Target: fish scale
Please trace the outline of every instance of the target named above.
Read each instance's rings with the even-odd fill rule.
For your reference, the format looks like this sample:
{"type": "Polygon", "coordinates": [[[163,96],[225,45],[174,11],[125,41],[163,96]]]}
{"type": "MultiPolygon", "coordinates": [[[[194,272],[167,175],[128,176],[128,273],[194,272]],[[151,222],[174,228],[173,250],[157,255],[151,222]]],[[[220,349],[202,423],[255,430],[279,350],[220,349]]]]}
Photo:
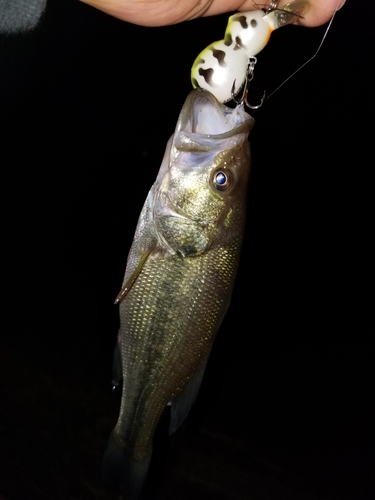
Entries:
{"type": "Polygon", "coordinates": [[[156,260],[149,259],[128,295],[127,300],[120,305],[121,327],[124,384],[130,387],[125,391],[119,419],[126,418],[125,409],[131,407],[133,398],[137,399],[138,395],[132,393],[137,386],[136,380],[147,376],[151,383],[155,379],[163,381],[154,390],[156,399],[162,399],[164,407],[175,396],[178,387],[183,385],[205,355],[210,346],[217,322],[217,317],[224,314],[226,307],[223,299],[233,286],[233,277],[237,263],[240,243],[227,249],[215,248],[200,258],[194,257],[182,259],[178,257],[156,260]],[[170,379],[173,372],[179,372],[179,380],[170,379]],[[133,374],[133,367],[136,361],[141,367],[133,374]],[[133,321],[136,316],[142,316],[142,322],[133,321]],[[142,302],[138,303],[138,297],[146,297],[142,302]],[[168,387],[164,387],[164,380],[168,381],[168,387]],[[148,285],[150,279],[153,286],[148,285]],[[186,331],[191,332],[186,337],[186,331]]]}

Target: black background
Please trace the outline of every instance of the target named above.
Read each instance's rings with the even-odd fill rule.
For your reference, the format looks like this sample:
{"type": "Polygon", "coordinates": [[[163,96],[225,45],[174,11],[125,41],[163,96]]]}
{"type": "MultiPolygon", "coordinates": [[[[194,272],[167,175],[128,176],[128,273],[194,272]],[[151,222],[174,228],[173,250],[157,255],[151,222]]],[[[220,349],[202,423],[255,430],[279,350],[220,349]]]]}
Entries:
{"type": "MultiPolygon", "coordinates": [[[[374,10],[371,2],[350,1],[337,13],[318,56],[283,86],[254,115],[257,123],[250,136],[253,157],[246,232],[241,264],[231,306],[216,341],[198,400],[185,426],[168,440],[164,418],[156,437],[154,457],[144,498],[156,499],[255,500],[299,500],[374,499],[374,444],[373,253],[374,137],[374,10]]],[[[157,174],[164,149],[190,88],[190,67],[200,50],[223,36],[228,15],[159,28],[144,28],[125,23],[72,0],[50,0],[45,16],[34,33],[0,38],[1,247],[2,251],[0,358],[0,491],[1,500],[118,500],[118,492],[102,483],[99,463],[118,414],[120,393],[111,393],[111,364],[119,311],[112,303],[121,285],[126,259],[141,206],[157,174]]],[[[312,29],[290,26],[275,32],[259,57],[250,97],[256,103],[265,88],[269,94],[317,51],[327,26],[312,29]]]]}

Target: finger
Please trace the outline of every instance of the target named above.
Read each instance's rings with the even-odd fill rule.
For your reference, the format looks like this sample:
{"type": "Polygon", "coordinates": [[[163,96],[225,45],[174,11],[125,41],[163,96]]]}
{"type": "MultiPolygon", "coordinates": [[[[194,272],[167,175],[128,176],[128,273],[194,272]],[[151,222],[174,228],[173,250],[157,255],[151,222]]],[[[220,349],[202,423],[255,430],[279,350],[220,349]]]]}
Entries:
{"type": "MultiPolygon", "coordinates": [[[[312,27],[316,27],[322,25],[326,23],[331,19],[335,12],[341,8],[344,4],[346,0],[310,0],[311,4],[305,16],[298,22],[301,26],[312,27]]],[[[279,2],[284,4],[289,2],[279,2]]]]}
{"type": "Polygon", "coordinates": [[[104,12],[122,20],[139,25],[152,27],[176,24],[184,21],[203,16],[210,4],[210,0],[182,0],[178,1],[174,0],[80,0],[83,2],[104,12]]]}
{"type": "MultiPolygon", "coordinates": [[[[204,16],[211,16],[239,10],[243,12],[269,6],[270,0],[260,4],[252,0],[182,0],[178,2],[171,0],[80,0],[94,7],[122,20],[145,26],[160,26],[174,24],[204,16]]],[[[298,23],[303,26],[312,27],[322,25],[329,21],[335,11],[339,9],[344,4],[346,0],[310,0],[310,6],[306,14],[298,23]]],[[[281,8],[291,0],[279,0],[277,6],[281,8]]]]}
{"type": "MultiPolygon", "coordinates": [[[[310,6],[303,18],[298,22],[299,25],[309,27],[316,27],[324,24],[330,20],[335,11],[339,10],[344,4],[346,0],[310,0],[310,6]]],[[[254,6],[253,0],[245,0],[239,8],[237,9],[242,11],[253,10],[254,6]]],[[[277,3],[277,7],[281,8],[292,0],[281,0],[277,3]]]]}

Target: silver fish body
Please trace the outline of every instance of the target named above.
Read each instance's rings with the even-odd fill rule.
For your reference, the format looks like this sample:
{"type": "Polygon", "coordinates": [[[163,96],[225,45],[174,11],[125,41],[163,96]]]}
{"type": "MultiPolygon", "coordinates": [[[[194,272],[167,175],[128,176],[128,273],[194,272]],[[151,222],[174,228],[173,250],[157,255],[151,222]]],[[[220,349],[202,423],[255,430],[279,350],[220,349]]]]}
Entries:
{"type": "Polygon", "coordinates": [[[242,105],[232,109],[220,104],[210,92],[196,88],[188,96],[180,114],[174,135],[169,140],[158,176],[148,195],[140,215],[132,246],[129,253],[123,287],[120,293],[120,314],[119,347],[122,364],[123,390],[119,418],[110,438],[104,461],[104,472],[109,481],[119,481],[125,498],[131,500],[138,498],[150,462],[153,436],[164,408],[171,402],[171,432],[177,429],[186,416],[196,397],[215,335],[228,308],[238,266],[245,221],[247,188],[250,166],[248,135],[254,121],[244,110],[242,105]]]}

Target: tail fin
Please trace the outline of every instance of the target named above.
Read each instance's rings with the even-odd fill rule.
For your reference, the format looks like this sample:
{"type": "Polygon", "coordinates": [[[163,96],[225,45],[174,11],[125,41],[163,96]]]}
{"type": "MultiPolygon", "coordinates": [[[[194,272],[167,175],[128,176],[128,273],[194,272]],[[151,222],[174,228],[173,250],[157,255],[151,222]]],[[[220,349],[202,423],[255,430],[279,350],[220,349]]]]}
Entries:
{"type": "Polygon", "coordinates": [[[129,455],[114,432],[112,432],[104,455],[102,469],[103,477],[106,482],[113,484],[120,484],[120,488],[125,500],[137,500],[140,496],[147,473],[151,457],[152,449],[146,457],[146,458],[140,461],[135,459],[132,455],[129,455]]]}

